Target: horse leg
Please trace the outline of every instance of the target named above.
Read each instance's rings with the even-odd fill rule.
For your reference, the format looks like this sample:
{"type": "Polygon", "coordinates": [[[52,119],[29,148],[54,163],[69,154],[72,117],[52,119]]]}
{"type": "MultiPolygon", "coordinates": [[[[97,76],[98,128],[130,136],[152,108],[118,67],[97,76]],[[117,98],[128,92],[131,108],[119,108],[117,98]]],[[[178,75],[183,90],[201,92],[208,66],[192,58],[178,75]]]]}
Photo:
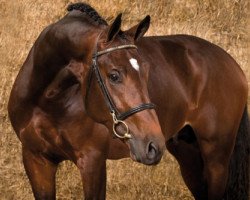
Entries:
{"type": "Polygon", "coordinates": [[[201,155],[197,141],[193,131],[190,126],[186,126],[180,131],[176,137],[169,140],[166,144],[166,146],[169,151],[177,160],[180,166],[181,173],[184,181],[187,186],[196,200],[207,200],[207,189],[205,180],[203,176],[203,163],[201,155]]]}
{"type": "MultiPolygon", "coordinates": [[[[206,178],[207,182],[208,198],[210,200],[221,200],[223,197],[226,188],[228,177],[229,165],[231,152],[233,148],[233,144],[229,144],[220,140],[215,141],[203,140],[201,138],[200,143],[201,151],[204,163],[204,174],[206,178]]],[[[224,141],[228,141],[225,138],[224,141]]]]}
{"type": "Polygon", "coordinates": [[[82,178],[83,184],[84,196],[86,200],[100,200],[105,199],[106,193],[106,160],[102,152],[94,151],[89,151],[91,152],[83,153],[77,161],[77,165],[80,170],[82,178]]]}
{"type": "Polygon", "coordinates": [[[50,161],[39,154],[35,154],[30,151],[30,150],[23,148],[23,161],[26,172],[27,175],[31,184],[33,193],[36,200],[51,200],[56,198],[55,187],[55,176],[57,169],[58,164],[56,164],[50,161]]]}

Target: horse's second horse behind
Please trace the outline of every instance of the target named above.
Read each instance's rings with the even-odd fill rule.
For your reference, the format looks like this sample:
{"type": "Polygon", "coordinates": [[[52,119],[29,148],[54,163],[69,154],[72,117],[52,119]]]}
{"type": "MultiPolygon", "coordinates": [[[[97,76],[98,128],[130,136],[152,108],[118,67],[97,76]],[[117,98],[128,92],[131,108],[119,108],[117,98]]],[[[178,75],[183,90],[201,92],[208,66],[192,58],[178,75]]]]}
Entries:
{"type": "Polygon", "coordinates": [[[165,140],[155,110],[154,104],[150,103],[147,86],[149,66],[145,60],[141,57],[134,43],[146,33],[151,18],[147,17],[138,24],[125,32],[121,31],[121,15],[118,15],[110,27],[90,6],[84,4],[75,4],[69,7],[70,12],[62,19],[46,28],[37,39],[16,79],[11,93],[8,107],[10,119],[14,129],[22,143],[23,159],[25,169],[30,181],[36,199],[55,199],[55,176],[58,164],[64,160],[72,160],[80,169],[84,185],[85,199],[105,199],[106,186],[106,159],[126,157],[129,152],[133,160],[149,165],[156,164],[160,161],[165,149],[165,140]],[[112,138],[109,132],[115,134],[120,140],[112,138]],[[119,149],[114,148],[119,144],[119,149]]]}

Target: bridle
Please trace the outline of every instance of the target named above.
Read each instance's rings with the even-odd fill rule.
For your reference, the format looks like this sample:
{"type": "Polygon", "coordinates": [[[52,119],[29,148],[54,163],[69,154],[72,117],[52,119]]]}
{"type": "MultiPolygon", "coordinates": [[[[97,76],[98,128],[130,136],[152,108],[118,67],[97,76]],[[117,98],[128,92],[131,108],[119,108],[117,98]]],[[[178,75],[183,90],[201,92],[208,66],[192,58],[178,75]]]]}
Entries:
{"type": "Polygon", "coordinates": [[[89,91],[91,83],[93,70],[95,74],[100,88],[104,97],[106,103],[109,109],[111,115],[113,119],[113,131],[115,135],[119,138],[124,139],[131,139],[132,137],[130,133],[129,134],[129,129],[127,125],[123,120],[136,113],[147,109],[154,109],[155,105],[152,103],[143,103],[138,106],[127,111],[122,113],[119,112],[116,107],[105,84],[103,79],[98,65],[97,60],[98,57],[111,52],[119,50],[124,49],[132,48],[137,49],[137,46],[131,44],[127,45],[122,45],[115,47],[109,48],[105,50],[100,51],[96,51],[92,57],[92,64],[89,78],[86,93],[86,98],[87,98],[89,91]],[[126,129],[125,134],[121,135],[117,133],[116,128],[119,124],[123,124],[126,129]]]}

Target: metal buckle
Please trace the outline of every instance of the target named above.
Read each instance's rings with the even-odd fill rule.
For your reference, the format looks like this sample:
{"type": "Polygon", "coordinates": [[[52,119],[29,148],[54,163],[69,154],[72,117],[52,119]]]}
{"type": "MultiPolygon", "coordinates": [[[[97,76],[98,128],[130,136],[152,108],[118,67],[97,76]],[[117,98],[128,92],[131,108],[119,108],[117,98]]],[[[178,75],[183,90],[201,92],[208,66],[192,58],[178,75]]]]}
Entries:
{"type": "Polygon", "coordinates": [[[129,133],[129,129],[127,125],[124,121],[120,120],[118,120],[115,114],[115,112],[111,112],[111,115],[113,119],[114,124],[113,122],[113,131],[115,135],[116,136],[121,139],[131,139],[132,137],[133,136],[129,133]],[[116,131],[116,126],[120,124],[123,124],[126,129],[126,133],[125,131],[124,135],[119,135],[116,131]]]}

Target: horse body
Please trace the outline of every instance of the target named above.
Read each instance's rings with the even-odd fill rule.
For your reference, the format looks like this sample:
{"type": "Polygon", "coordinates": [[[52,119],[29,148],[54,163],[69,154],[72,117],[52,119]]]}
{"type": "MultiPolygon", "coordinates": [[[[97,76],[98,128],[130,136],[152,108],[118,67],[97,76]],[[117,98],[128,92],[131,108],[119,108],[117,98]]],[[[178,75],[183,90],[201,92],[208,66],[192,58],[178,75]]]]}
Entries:
{"type": "MultiPolygon", "coordinates": [[[[11,122],[23,146],[23,162],[36,199],[55,199],[55,175],[58,164],[63,160],[71,160],[77,165],[81,172],[82,178],[85,184],[84,191],[86,200],[96,198],[101,199],[105,198],[106,158],[117,158],[129,156],[128,147],[132,148],[131,153],[132,158],[139,159],[146,164],[152,164],[159,162],[163,152],[164,142],[160,129],[155,111],[151,110],[138,113],[141,109],[136,110],[137,114],[126,120],[126,124],[133,133],[133,138],[118,145],[120,152],[115,154],[111,151],[115,148],[117,142],[112,140],[108,130],[103,128],[101,124],[95,124],[94,120],[100,121],[112,131],[112,119],[94,77],[89,88],[89,96],[85,95],[92,63],[92,57],[95,52],[96,48],[105,49],[111,43],[118,46],[124,43],[132,43],[135,35],[129,32],[129,39],[124,39],[116,36],[120,30],[120,15],[109,28],[106,24],[100,24],[81,11],[72,11],[63,19],[45,29],[36,41],[16,79],[10,97],[8,108],[11,122]],[[143,124],[147,121],[151,121],[146,125],[149,135],[145,135],[145,128],[143,124]],[[108,148],[111,143],[113,148],[108,148]],[[86,108],[86,100],[89,104],[86,108]],[[143,136],[143,140],[138,138],[143,136]]],[[[117,109],[123,111],[135,105],[130,103],[140,103],[148,100],[145,83],[140,81],[146,78],[143,73],[139,74],[129,64],[129,56],[126,61],[122,60],[131,54],[139,60],[136,50],[119,50],[111,55],[118,56],[123,59],[111,58],[106,62],[108,56],[100,58],[101,63],[110,62],[106,68],[101,67],[101,73],[105,74],[104,79],[107,88],[114,87],[120,96],[120,89],[126,89],[126,85],[122,85],[106,78],[111,74],[115,76],[122,75],[125,83],[131,85],[134,99],[128,103],[116,98],[117,109]],[[121,64],[120,69],[115,69],[116,65],[112,63],[112,59],[121,64]],[[134,80],[129,76],[138,76],[136,83],[130,82],[134,80]],[[139,92],[135,91],[139,88],[139,92]]],[[[130,30],[135,32],[137,38],[148,29],[142,30],[148,23],[148,18],[145,18],[140,27],[130,30]]],[[[129,91],[125,97],[129,100],[129,91]]],[[[123,127],[118,127],[118,131],[122,131],[123,127]]]]}
{"type": "MultiPolygon", "coordinates": [[[[133,69],[125,69],[128,73],[127,77],[131,79],[129,72],[139,80],[148,77],[148,83],[132,83],[130,89],[130,96],[121,91],[118,96],[112,96],[119,109],[123,109],[121,99],[127,99],[126,107],[131,107],[141,102],[148,102],[148,96],[135,96],[139,87],[143,92],[146,85],[151,100],[156,106],[156,112],[165,138],[158,136],[159,128],[153,111],[144,111],[129,117],[126,121],[134,132],[138,132],[141,140],[122,140],[114,139],[110,133],[110,123],[104,114],[108,112],[104,105],[104,100],[100,92],[96,95],[93,91],[99,91],[96,79],[92,80],[87,105],[85,96],[87,85],[89,81],[89,68],[95,48],[96,38],[101,37],[100,41],[104,40],[100,34],[105,33],[107,26],[104,22],[100,24],[96,23],[82,12],[73,10],[60,21],[46,28],[36,41],[19,73],[12,90],[9,103],[9,115],[14,129],[23,145],[23,162],[36,199],[55,199],[55,175],[58,164],[64,160],[72,160],[80,170],[84,184],[85,199],[104,199],[106,187],[106,159],[118,159],[130,156],[135,160],[142,162],[144,158],[137,155],[143,152],[140,148],[136,153],[130,151],[136,151],[135,146],[142,147],[151,136],[141,134],[145,132],[152,130],[152,137],[147,146],[148,154],[153,154],[156,164],[159,160],[156,154],[162,143],[166,143],[166,147],[178,160],[184,180],[196,199],[221,199],[226,187],[229,163],[233,150],[237,133],[247,97],[247,84],[246,79],[236,62],[220,48],[204,40],[191,36],[184,35],[140,38],[136,43],[142,60],[138,60],[141,68],[139,72],[133,69]],[[133,124],[133,120],[139,122],[137,126],[133,124]],[[155,145],[150,146],[153,141],[155,145]]],[[[126,36],[137,30],[135,36],[141,35],[138,30],[143,30],[144,21],[130,30],[119,36],[120,32],[118,19],[113,24],[109,30],[108,36],[119,37],[110,43],[118,46],[126,36]]],[[[119,60],[127,56],[119,52],[114,52],[109,54],[115,56],[112,60],[119,60]]],[[[106,85],[110,91],[120,91],[113,84],[109,84],[105,78],[106,85]]],[[[112,65],[111,59],[106,61],[103,56],[99,62],[112,65]]],[[[102,49],[108,48],[110,44],[103,42],[98,47],[102,49]]],[[[131,50],[124,50],[130,53],[129,59],[137,55],[131,50]]],[[[97,21],[103,20],[97,16],[97,21]]],[[[102,69],[103,74],[107,73],[102,69]]]]}
{"type": "Polygon", "coordinates": [[[240,119],[246,104],[247,94],[247,81],[242,71],[236,62],[224,51],[220,48],[204,40],[193,36],[181,35],[174,36],[158,37],[146,37],[140,40],[139,46],[148,62],[151,62],[148,85],[151,99],[158,105],[157,113],[161,122],[161,126],[165,133],[166,140],[169,139],[182,128],[186,125],[192,125],[193,128],[198,129],[194,123],[200,120],[206,121],[207,126],[206,135],[210,132],[217,132],[220,126],[228,128],[223,131],[228,133],[238,129],[239,123],[233,117],[240,119]]]}
{"type": "MultiPolygon", "coordinates": [[[[230,160],[243,113],[246,105],[248,92],[247,81],[242,71],[236,62],[224,51],[220,48],[204,40],[193,36],[181,35],[161,37],[146,37],[140,40],[138,45],[143,55],[151,64],[148,87],[151,100],[157,105],[156,109],[164,135],[166,139],[166,145],[168,149],[178,160],[184,180],[196,199],[221,199],[226,187],[228,178],[228,171],[230,160]]],[[[236,195],[235,199],[247,199],[247,189],[242,189],[245,190],[245,195],[241,196],[236,195]]],[[[241,184],[248,184],[246,178],[241,184]]],[[[246,154],[244,158],[246,162],[249,158],[246,154]]]]}

